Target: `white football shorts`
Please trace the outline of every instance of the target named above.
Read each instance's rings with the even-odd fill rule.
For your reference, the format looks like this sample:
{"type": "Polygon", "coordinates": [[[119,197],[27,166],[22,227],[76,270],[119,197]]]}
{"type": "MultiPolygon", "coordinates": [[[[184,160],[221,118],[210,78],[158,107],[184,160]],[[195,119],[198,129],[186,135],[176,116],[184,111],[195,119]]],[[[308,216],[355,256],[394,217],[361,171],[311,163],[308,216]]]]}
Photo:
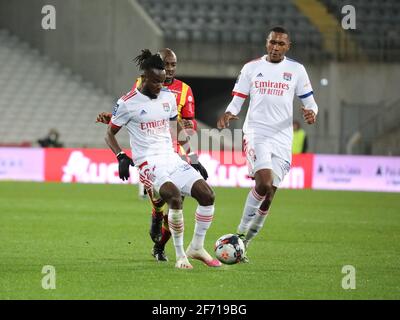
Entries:
{"type": "Polygon", "coordinates": [[[256,172],[262,169],[270,169],[273,173],[273,186],[278,187],[290,169],[291,161],[291,150],[279,146],[264,138],[254,139],[250,139],[245,135],[243,139],[243,144],[249,173],[249,177],[253,178],[256,172]]]}
{"type": "Polygon", "coordinates": [[[144,184],[146,189],[152,189],[159,195],[159,190],[162,185],[167,182],[171,182],[175,184],[180,191],[182,195],[191,195],[191,190],[195,182],[201,179],[203,179],[199,172],[194,169],[190,164],[181,159],[179,155],[175,153],[171,153],[170,155],[165,155],[149,157],[141,163],[138,163],[139,175],[140,182],[144,184]]]}

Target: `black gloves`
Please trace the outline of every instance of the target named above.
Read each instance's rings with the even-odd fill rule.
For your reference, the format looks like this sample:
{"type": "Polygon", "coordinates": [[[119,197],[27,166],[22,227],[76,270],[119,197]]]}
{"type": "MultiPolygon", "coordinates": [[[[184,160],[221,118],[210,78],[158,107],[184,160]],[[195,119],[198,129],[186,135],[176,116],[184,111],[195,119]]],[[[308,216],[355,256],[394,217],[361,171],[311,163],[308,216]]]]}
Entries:
{"type": "Polygon", "coordinates": [[[119,164],[119,175],[120,179],[124,180],[128,180],[129,176],[130,176],[129,171],[129,165],[134,166],[133,160],[123,152],[119,152],[121,153],[118,153],[117,157],[119,164]]]}
{"type": "Polygon", "coordinates": [[[188,158],[189,156],[191,166],[200,173],[200,175],[205,179],[203,180],[207,180],[208,176],[208,175],[207,171],[199,161],[197,155],[193,153],[188,154],[188,158]]]}

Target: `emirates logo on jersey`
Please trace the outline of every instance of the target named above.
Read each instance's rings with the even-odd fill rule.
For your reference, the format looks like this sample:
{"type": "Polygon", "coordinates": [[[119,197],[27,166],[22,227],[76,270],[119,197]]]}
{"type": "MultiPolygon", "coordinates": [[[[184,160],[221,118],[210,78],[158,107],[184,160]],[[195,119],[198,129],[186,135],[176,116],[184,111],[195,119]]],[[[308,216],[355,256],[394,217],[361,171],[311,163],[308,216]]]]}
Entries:
{"type": "Polygon", "coordinates": [[[171,108],[169,103],[163,103],[163,107],[165,112],[170,112],[171,108]]]}
{"type": "Polygon", "coordinates": [[[256,81],[254,82],[254,86],[257,90],[257,94],[268,95],[283,96],[285,92],[289,90],[290,89],[289,84],[281,82],[276,82],[268,80],[269,81],[256,81]]]}
{"type": "Polygon", "coordinates": [[[140,123],[140,126],[141,130],[145,130],[158,128],[163,127],[163,128],[166,127],[167,123],[168,122],[164,119],[160,120],[156,120],[148,122],[144,122],[140,123]]]}

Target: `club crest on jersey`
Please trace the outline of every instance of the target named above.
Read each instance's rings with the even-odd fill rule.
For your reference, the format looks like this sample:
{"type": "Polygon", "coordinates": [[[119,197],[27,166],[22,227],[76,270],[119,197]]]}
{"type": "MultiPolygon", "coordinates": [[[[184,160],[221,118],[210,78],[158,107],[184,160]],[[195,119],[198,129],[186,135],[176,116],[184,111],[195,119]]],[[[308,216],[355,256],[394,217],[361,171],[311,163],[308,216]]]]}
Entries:
{"type": "Polygon", "coordinates": [[[114,107],[112,114],[114,116],[115,116],[119,107],[119,104],[116,104],[114,107]]]}
{"type": "Polygon", "coordinates": [[[165,112],[170,112],[171,108],[169,103],[163,103],[163,107],[165,112]]]}
{"type": "Polygon", "coordinates": [[[287,72],[284,72],[283,75],[283,79],[287,81],[291,81],[292,77],[292,74],[287,72]]]}

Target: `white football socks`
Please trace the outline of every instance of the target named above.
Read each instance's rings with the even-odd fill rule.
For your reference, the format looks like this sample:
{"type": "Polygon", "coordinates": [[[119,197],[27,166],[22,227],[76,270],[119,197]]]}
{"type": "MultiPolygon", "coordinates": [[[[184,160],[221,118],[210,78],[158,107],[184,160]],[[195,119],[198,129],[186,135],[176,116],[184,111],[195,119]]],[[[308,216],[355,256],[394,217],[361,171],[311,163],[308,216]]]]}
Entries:
{"type": "Polygon", "coordinates": [[[214,209],[214,205],[208,206],[202,206],[198,205],[195,215],[195,226],[193,238],[191,243],[191,247],[196,250],[203,248],[205,236],[211,224],[213,219],[214,209]]]}
{"type": "Polygon", "coordinates": [[[257,212],[253,220],[247,233],[246,238],[247,242],[250,242],[259,232],[263,226],[268,215],[269,211],[270,210],[265,211],[257,210],[257,212]]]}
{"type": "Polygon", "coordinates": [[[247,197],[247,198],[243,212],[241,221],[238,227],[237,232],[239,234],[246,234],[248,231],[251,223],[254,219],[259,208],[264,199],[265,198],[259,195],[258,195],[255,189],[256,188],[252,188],[247,197]]]}
{"type": "Polygon", "coordinates": [[[168,222],[169,228],[173,239],[174,247],[175,245],[176,256],[177,260],[178,258],[186,256],[183,246],[184,234],[184,227],[183,210],[169,209],[168,218],[168,222]]]}

